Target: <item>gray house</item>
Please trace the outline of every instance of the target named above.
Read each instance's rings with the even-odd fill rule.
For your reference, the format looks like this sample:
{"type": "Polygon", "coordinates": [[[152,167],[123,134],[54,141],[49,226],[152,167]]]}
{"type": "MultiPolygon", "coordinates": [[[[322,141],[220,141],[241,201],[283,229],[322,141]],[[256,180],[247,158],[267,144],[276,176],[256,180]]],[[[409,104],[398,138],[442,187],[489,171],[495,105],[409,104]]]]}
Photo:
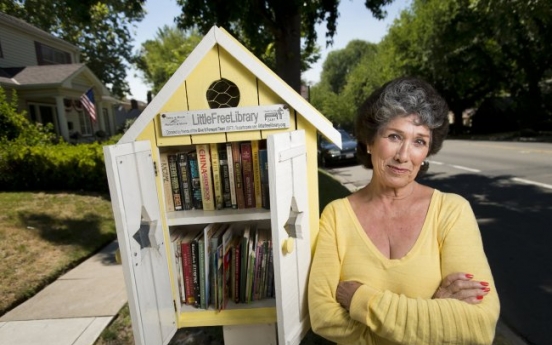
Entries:
{"type": "Polygon", "coordinates": [[[109,135],[115,134],[116,121],[113,107],[120,103],[111,96],[110,92],[86,65],[80,62],[80,53],[77,47],[21,20],[0,12],[0,84],[9,98],[13,89],[17,92],[19,111],[24,111],[31,120],[44,124],[52,123],[56,133],[69,142],[71,137],[92,138],[96,132],[103,131],[109,135]],[[81,95],[92,88],[95,107],[96,119],[94,120],[80,102],[81,95]]]}

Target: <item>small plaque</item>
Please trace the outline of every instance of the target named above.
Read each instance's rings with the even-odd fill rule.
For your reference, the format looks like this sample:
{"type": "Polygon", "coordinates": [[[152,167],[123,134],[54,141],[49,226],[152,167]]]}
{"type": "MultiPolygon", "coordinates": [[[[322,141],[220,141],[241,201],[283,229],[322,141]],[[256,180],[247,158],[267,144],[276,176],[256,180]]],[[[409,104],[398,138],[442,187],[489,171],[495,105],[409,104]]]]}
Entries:
{"type": "Polygon", "coordinates": [[[228,132],[279,129],[290,128],[290,114],[288,106],[283,104],[274,105],[245,107],[222,108],[203,110],[173,112],[161,113],[160,118],[162,136],[168,136],[191,135],[228,132]]]}

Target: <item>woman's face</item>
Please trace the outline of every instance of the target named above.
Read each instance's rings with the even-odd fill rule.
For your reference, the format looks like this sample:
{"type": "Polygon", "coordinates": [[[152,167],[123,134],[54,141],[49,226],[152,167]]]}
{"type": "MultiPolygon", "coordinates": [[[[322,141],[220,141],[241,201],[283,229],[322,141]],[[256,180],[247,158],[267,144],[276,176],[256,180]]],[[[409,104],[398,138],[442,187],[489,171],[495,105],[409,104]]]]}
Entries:
{"type": "Polygon", "coordinates": [[[428,155],[431,133],[428,127],[424,125],[416,125],[417,115],[410,115],[405,117],[400,116],[395,118],[385,127],[380,130],[372,144],[367,146],[371,153],[371,157],[373,165],[373,175],[378,181],[391,188],[398,188],[406,186],[415,179],[422,163],[428,155]]]}

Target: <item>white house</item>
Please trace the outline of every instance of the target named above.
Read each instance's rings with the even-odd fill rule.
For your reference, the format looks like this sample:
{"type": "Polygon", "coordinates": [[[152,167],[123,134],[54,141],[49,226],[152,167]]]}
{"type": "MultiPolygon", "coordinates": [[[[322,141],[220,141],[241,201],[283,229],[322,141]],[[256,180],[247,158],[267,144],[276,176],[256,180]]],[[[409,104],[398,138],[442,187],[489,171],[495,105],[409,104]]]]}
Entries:
{"type": "Polygon", "coordinates": [[[93,137],[96,132],[101,130],[110,135],[115,134],[116,124],[113,107],[119,102],[112,97],[109,91],[87,66],[80,62],[80,53],[77,47],[19,19],[0,12],[0,85],[9,97],[15,89],[19,103],[19,111],[24,111],[31,120],[44,124],[52,123],[57,134],[69,141],[71,136],[93,137]],[[92,87],[95,102],[96,120],[94,121],[80,103],[80,96],[92,87]]]}

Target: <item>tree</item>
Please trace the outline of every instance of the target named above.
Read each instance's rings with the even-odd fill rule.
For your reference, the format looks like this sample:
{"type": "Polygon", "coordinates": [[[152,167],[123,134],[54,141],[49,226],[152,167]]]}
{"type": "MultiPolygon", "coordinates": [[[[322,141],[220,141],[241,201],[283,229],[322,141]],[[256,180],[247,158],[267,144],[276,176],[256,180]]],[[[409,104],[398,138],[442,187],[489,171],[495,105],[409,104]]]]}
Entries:
{"type": "Polygon", "coordinates": [[[112,93],[121,97],[130,90],[126,80],[126,64],[132,62],[132,40],[129,29],[133,22],[137,22],[143,19],[144,13],[143,5],[146,0],[62,0],[58,1],[42,0],[0,0],[0,11],[12,15],[79,47],[82,53],[81,59],[104,84],[109,87],[112,93]]]}
{"type": "Polygon", "coordinates": [[[374,63],[378,50],[376,44],[354,39],[343,49],[330,52],[323,65],[320,82],[312,88],[311,97],[312,104],[324,114],[333,121],[345,127],[352,125],[356,110],[366,96],[378,86],[373,84],[381,80],[378,68],[374,63]]]}
{"type": "MultiPolygon", "coordinates": [[[[201,0],[177,0],[178,5],[182,6],[182,13],[176,20],[179,27],[186,29],[197,27],[203,35],[214,25],[223,27],[239,40],[258,57],[262,58],[266,53],[267,49],[274,47],[275,63],[272,67],[279,76],[297,91],[301,89],[301,71],[308,69],[308,63],[313,61],[312,57],[316,52],[316,42],[317,36],[314,25],[326,21],[327,33],[327,44],[330,45],[337,28],[338,8],[339,0],[324,0],[314,1],[292,0],[229,0],[223,1],[201,0]],[[304,43],[301,51],[301,38],[304,43]]],[[[386,15],[381,6],[388,4],[393,0],[365,0],[366,6],[376,18],[381,19],[386,15]]]]}
{"type": "Polygon", "coordinates": [[[163,86],[202,39],[197,32],[193,31],[188,33],[173,26],[172,27],[166,26],[158,29],[157,33],[154,40],[148,40],[142,44],[140,53],[135,58],[137,68],[143,72],[146,83],[150,85],[154,94],[158,93],[163,86]]]}

